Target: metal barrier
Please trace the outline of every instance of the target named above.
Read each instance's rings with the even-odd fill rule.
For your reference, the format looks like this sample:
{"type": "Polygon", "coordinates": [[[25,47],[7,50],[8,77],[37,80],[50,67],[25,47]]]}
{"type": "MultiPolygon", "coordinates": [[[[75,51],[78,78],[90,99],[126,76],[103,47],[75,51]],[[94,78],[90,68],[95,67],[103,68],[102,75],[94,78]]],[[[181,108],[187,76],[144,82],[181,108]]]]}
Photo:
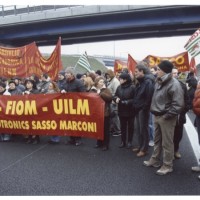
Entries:
{"type": "Polygon", "coordinates": [[[1,5],[0,8],[0,17],[3,17],[11,15],[26,14],[38,12],[42,12],[48,10],[54,10],[56,11],[57,9],[66,8],[77,7],[82,5],[24,5],[26,6],[15,5],[5,6],[1,5]]]}

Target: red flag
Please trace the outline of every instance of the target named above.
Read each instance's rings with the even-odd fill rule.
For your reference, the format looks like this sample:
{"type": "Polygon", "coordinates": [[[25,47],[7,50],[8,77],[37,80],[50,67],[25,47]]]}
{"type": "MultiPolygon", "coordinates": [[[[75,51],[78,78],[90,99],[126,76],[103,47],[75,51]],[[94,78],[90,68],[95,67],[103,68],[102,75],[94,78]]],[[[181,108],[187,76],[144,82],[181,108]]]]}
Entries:
{"type": "Polygon", "coordinates": [[[137,64],[137,63],[132,57],[129,53],[128,55],[128,59],[127,66],[130,73],[131,71],[133,75],[135,72],[135,68],[137,64]]]}
{"type": "Polygon", "coordinates": [[[197,70],[196,66],[195,59],[196,58],[192,57],[190,63],[190,70],[194,72],[195,75],[197,75],[197,70]]]}
{"type": "Polygon", "coordinates": [[[148,62],[149,67],[152,67],[157,65],[163,60],[168,60],[174,64],[177,68],[179,72],[184,72],[189,71],[189,63],[188,52],[184,52],[182,53],[181,53],[177,55],[170,57],[161,57],[150,55],[149,55],[143,60],[144,62],[144,60],[148,62]]]}
{"type": "Polygon", "coordinates": [[[123,68],[127,68],[127,66],[126,62],[124,62],[120,60],[115,60],[114,67],[114,72],[115,74],[121,72],[123,68]]]}

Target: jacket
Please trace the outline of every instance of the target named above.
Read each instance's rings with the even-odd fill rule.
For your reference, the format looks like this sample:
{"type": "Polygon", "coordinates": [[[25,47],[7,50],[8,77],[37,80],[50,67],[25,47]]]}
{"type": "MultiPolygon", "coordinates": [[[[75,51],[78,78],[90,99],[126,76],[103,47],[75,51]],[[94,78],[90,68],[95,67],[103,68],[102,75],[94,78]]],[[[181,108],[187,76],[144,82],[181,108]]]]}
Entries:
{"type": "MultiPolygon", "coordinates": [[[[106,117],[110,116],[110,104],[112,100],[112,95],[109,89],[107,88],[102,88],[100,91],[99,96],[104,100],[105,104],[104,117],[106,117]]],[[[93,86],[90,91],[90,92],[95,93],[97,93],[97,88],[94,86],[93,86]]]]}
{"type": "Polygon", "coordinates": [[[160,78],[160,77],[157,78],[157,82],[156,82],[150,110],[154,115],[159,116],[164,115],[162,116],[166,119],[176,116],[181,113],[181,112],[184,108],[184,93],[182,88],[178,80],[174,78],[173,78],[171,73],[169,73],[160,78]]]}
{"type": "Polygon", "coordinates": [[[135,116],[133,104],[133,100],[135,95],[135,86],[132,83],[130,78],[130,80],[118,86],[115,95],[113,99],[115,103],[117,98],[121,99],[120,100],[118,104],[118,113],[119,117],[133,117],[135,116]]]}
{"type": "Polygon", "coordinates": [[[143,110],[147,110],[149,111],[153,94],[154,90],[154,85],[155,81],[154,80],[154,75],[150,76],[150,74],[148,74],[141,78],[137,79],[138,81],[137,85],[136,86],[136,90],[134,100],[134,107],[136,112],[137,112],[143,109],[143,110]]]}
{"type": "Polygon", "coordinates": [[[70,81],[66,81],[64,87],[65,91],[68,92],[86,92],[86,89],[82,81],[78,79],[74,78],[76,79],[74,79],[70,81]]]}
{"type": "Polygon", "coordinates": [[[194,95],[193,104],[193,110],[196,115],[200,116],[200,83],[199,85],[198,83],[197,88],[194,95]]]}

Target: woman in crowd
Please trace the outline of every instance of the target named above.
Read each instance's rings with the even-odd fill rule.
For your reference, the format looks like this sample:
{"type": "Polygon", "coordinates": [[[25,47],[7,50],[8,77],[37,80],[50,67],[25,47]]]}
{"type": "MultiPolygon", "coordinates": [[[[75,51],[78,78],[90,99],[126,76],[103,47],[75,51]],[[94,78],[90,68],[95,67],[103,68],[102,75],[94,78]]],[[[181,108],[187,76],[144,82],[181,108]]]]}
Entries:
{"type": "MultiPolygon", "coordinates": [[[[50,81],[49,84],[48,89],[46,93],[47,94],[52,94],[60,92],[60,91],[57,85],[54,81],[50,81]]],[[[50,144],[58,144],[60,141],[60,136],[51,136],[50,140],[47,142],[50,144]]]]}
{"type": "Polygon", "coordinates": [[[121,143],[119,147],[120,148],[125,148],[123,147],[131,148],[132,144],[133,135],[134,127],[134,117],[133,100],[135,93],[135,87],[132,83],[132,81],[130,75],[127,73],[124,72],[120,74],[119,78],[120,84],[117,89],[114,97],[114,101],[118,104],[118,113],[120,121],[121,129],[121,143]],[[126,141],[127,137],[127,132],[128,134],[128,141],[126,141]]]}
{"type": "Polygon", "coordinates": [[[99,140],[98,139],[95,148],[103,147],[102,150],[105,151],[109,149],[109,133],[110,115],[109,111],[110,107],[110,104],[112,100],[112,95],[110,91],[105,85],[105,81],[103,77],[99,76],[95,78],[94,85],[91,89],[90,91],[95,93],[99,94],[99,95],[105,102],[104,122],[104,139],[103,141],[99,140]]]}
{"type": "MultiPolygon", "coordinates": [[[[28,79],[26,80],[25,81],[25,87],[26,89],[23,94],[26,95],[34,94],[38,94],[39,93],[37,89],[36,90],[36,85],[34,80],[28,79]]],[[[40,141],[39,135],[29,135],[26,142],[28,144],[38,144],[40,141]]]]}
{"type": "Polygon", "coordinates": [[[86,89],[86,92],[90,92],[91,89],[94,84],[94,83],[91,77],[85,77],[81,80],[83,80],[84,85],[86,89]]]}

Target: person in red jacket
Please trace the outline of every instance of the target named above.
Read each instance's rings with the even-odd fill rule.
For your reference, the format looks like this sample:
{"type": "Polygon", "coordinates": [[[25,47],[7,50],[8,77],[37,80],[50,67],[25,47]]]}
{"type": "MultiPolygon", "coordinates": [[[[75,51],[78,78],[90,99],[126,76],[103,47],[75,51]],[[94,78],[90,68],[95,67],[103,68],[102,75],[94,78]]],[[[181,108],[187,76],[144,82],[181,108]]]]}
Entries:
{"type": "MultiPolygon", "coordinates": [[[[195,92],[193,103],[193,110],[196,115],[195,121],[197,128],[198,138],[199,146],[200,144],[200,103],[199,105],[200,97],[200,83],[199,85],[198,83],[197,88],[195,92]]],[[[194,166],[190,169],[194,172],[200,172],[200,165],[196,166],[194,166]]],[[[200,175],[199,174],[198,179],[200,179],[200,175]]]]}

